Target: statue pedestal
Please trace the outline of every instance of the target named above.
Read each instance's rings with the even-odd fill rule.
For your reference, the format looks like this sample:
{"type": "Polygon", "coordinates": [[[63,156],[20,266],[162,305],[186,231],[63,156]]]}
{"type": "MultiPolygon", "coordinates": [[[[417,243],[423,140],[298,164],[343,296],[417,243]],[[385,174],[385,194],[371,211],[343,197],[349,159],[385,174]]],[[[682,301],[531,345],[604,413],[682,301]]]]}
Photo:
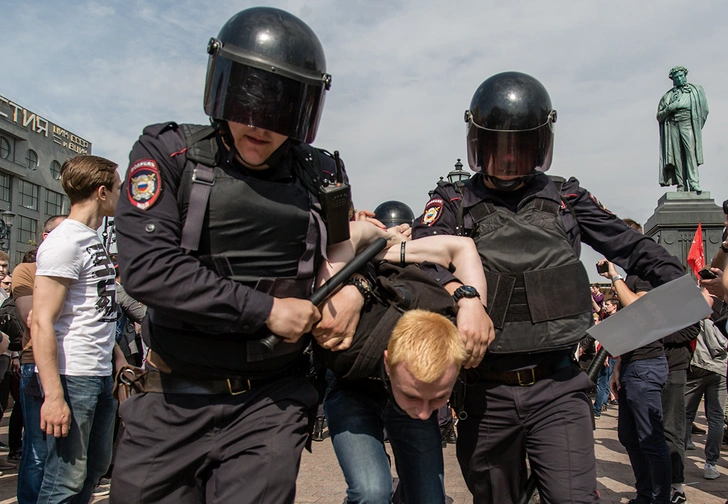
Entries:
{"type": "Polygon", "coordinates": [[[698,223],[702,222],[703,238],[707,263],[717,251],[721,241],[721,236],[725,218],[721,207],[717,205],[711,197],[709,192],[704,191],[699,195],[694,192],[668,192],[661,197],[653,214],[644,225],[645,234],[667,249],[669,253],[676,256],[689,272],[687,258],[698,223]]]}

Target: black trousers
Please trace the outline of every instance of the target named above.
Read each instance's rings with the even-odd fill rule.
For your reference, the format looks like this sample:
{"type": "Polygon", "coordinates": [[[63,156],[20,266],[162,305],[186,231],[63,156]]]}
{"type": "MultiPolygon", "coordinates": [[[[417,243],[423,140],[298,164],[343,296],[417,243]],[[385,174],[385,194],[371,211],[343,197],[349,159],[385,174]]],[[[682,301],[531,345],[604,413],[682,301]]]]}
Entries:
{"type": "Polygon", "coordinates": [[[685,395],[687,379],[687,370],[668,371],[668,377],[661,395],[665,438],[670,454],[672,469],[671,484],[684,483],[685,446],[686,416],[685,395]]]}
{"type": "Polygon", "coordinates": [[[120,414],[125,427],[119,443],[112,479],[110,502],[118,504],[149,503],[172,504],[249,504],[293,504],[301,453],[307,438],[308,411],[317,401],[317,392],[305,378],[289,376],[239,395],[193,395],[150,393],[133,396],[121,405],[120,414]]]}
{"type": "Polygon", "coordinates": [[[552,376],[525,387],[480,382],[466,388],[465,407],[468,417],[458,423],[457,455],[464,478],[476,504],[509,504],[517,501],[524,489],[527,477],[526,455],[537,478],[541,501],[545,504],[598,503],[596,471],[590,402],[585,391],[594,385],[575,364],[558,371],[552,376]]]}

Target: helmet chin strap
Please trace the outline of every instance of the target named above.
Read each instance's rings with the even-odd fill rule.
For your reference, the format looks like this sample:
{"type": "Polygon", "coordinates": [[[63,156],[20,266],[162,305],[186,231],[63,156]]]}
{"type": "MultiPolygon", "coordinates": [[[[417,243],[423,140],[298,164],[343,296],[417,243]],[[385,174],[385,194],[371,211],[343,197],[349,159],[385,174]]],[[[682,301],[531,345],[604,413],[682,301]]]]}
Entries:
{"type": "Polygon", "coordinates": [[[483,174],[484,178],[493,184],[493,185],[497,190],[505,192],[510,192],[516,189],[524,182],[523,177],[513,178],[515,179],[506,180],[500,179],[491,175],[483,174]]]}
{"type": "Polygon", "coordinates": [[[523,185],[527,184],[538,174],[534,173],[509,180],[500,179],[494,176],[483,173],[483,178],[491,182],[496,189],[503,192],[511,192],[517,189],[523,185]]]}

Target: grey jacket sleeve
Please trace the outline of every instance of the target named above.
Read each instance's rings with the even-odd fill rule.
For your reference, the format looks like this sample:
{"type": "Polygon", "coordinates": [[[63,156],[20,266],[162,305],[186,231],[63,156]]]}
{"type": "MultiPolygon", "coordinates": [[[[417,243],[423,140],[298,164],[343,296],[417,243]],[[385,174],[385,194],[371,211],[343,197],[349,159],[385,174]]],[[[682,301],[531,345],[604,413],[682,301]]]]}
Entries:
{"type": "Polygon", "coordinates": [[[117,302],[126,316],[134,322],[141,323],[147,312],[147,307],[134,299],[127,293],[121,284],[116,283],[116,296],[117,302]]]}

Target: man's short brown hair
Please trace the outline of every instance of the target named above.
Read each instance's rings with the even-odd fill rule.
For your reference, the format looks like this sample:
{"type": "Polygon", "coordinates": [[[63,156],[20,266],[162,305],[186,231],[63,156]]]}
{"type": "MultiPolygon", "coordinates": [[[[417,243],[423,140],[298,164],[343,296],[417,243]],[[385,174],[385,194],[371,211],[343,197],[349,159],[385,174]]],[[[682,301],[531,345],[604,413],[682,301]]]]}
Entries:
{"type": "Polygon", "coordinates": [[[6,252],[2,251],[0,251],[0,262],[9,262],[9,256],[6,252]]]}
{"type": "Polygon", "coordinates": [[[620,300],[617,298],[609,298],[611,299],[607,299],[603,302],[612,304],[617,308],[615,309],[620,310],[622,308],[620,300]]]}
{"type": "Polygon", "coordinates": [[[630,227],[636,230],[641,233],[643,233],[643,229],[641,224],[634,220],[629,218],[626,218],[622,220],[630,227]]]}
{"type": "Polygon", "coordinates": [[[399,364],[406,363],[408,371],[418,380],[425,383],[434,383],[442,377],[450,366],[455,365],[458,371],[467,357],[466,349],[455,325],[448,319],[442,315],[424,310],[412,310],[405,313],[397,323],[390,338],[387,350],[387,362],[391,374],[399,364]]]}
{"type": "Polygon", "coordinates": [[[99,187],[104,186],[109,190],[113,189],[117,167],[116,163],[102,157],[90,155],[79,155],[64,162],[61,168],[61,178],[62,186],[69,198],[71,205],[81,202],[90,198],[99,187]]]}
{"type": "Polygon", "coordinates": [[[67,215],[56,215],[47,219],[44,224],[43,233],[49,233],[53,231],[56,227],[68,217],[67,215]]]}

